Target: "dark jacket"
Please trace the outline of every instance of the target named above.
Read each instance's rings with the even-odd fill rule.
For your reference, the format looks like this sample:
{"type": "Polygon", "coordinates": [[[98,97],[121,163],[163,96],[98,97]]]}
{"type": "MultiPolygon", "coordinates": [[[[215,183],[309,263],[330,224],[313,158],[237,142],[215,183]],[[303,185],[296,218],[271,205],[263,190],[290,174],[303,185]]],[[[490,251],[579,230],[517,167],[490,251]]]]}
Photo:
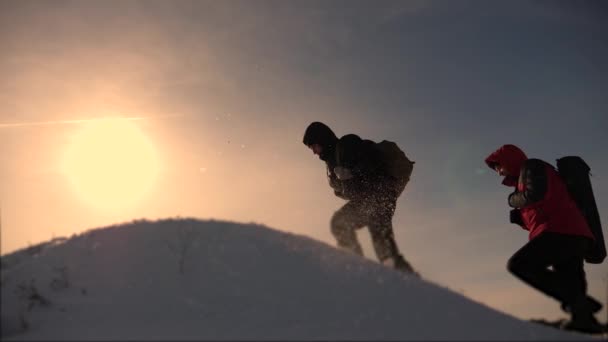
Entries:
{"type": "Polygon", "coordinates": [[[528,159],[520,149],[513,145],[504,145],[485,159],[487,164],[491,169],[497,164],[506,168],[511,175],[518,175],[518,177],[505,177],[502,184],[515,187],[515,191],[509,195],[508,202],[511,207],[520,210],[522,227],[529,231],[529,238],[533,239],[544,232],[550,232],[569,235],[576,235],[594,238],[582,214],[568,193],[566,186],[553,166],[539,159],[528,159]]]}
{"type": "Polygon", "coordinates": [[[354,134],[348,134],[339,139],[336,148],[336,166],[342,167],[348,170],[352,174],[352,178],[340,181],[342,188],[342,194],[345,199],[377,199],[380,197],[397,198],[399,194],[391,193],[396,186],[394,179],[389,176],[383,166],[379,151],[376,147],[376,143],[370,140],[362,139],[358,136],[354,134]]]}
{"type": "Polygon", "coordinates": [[[305,145],[320,144],[323,148],[323,153],[318,157],[326,163],[328,181],[336,196],[347,200],[358,199],[376,199],[380,197],[392,198],[396,199],[399,195],[391,192],[394,181],[381,166],[380,156],[375,143],[370,140],[365,140],[354,134],[348,134],[338,139],[329,127],[319,122],[313,122],[306,130],[303,141],[305,145]],[[347,170],[353,176],[347,179],[340,179],[335,171],[338,166],[347,170]]]}

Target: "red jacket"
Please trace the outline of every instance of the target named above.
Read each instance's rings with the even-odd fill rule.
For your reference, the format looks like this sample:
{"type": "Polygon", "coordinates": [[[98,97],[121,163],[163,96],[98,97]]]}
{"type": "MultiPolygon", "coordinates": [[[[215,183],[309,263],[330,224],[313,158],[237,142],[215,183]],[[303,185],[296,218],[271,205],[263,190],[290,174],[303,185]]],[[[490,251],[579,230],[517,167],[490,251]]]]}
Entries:
{"type": "Polygon", "coordinates": [[[497,164],[502,165],[511,175],[515,175],[519,177],[505,177],[503,184],[517,188],[509,197],[509,204],[513,207],[520,209],[523,223],[523,228],[529,231],[529,238],[533,239],[544,232],[549,232],[568,235],[576,235],[594,238],[583,215],[577,207],[568,192],[565,184],[555,169],[549,164],[537,159],[528,159],[520,149],[513,145],[504,145],[485,159],[485,163],[492,168],[497,164]]]}

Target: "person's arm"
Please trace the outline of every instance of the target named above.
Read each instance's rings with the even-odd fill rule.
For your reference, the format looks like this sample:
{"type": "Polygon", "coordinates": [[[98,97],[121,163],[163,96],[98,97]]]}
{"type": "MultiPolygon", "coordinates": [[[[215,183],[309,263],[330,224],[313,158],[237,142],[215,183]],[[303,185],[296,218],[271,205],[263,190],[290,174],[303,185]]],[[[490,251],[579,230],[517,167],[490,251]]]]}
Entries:
{"type": "Polygon", "coordinates": [[[333,170],[330,170],[330,168],[328,165],[327,170],[327,175],[330,187],[333,189],[335,195],[340,198],[344,199],[348,199],[345,194],[344,192],[343,181],[340,180],[333,170]]]}
{"type": "Polygon", "coordinates": [[[510,212],[510,223],[516,224],[520,227],[525,230],[528,230],[523,221],[523,220],[520,209],[511,209],[510,212]]]}
{"type": "Polygon", "coordinates": [[[518,183],[518,190],[509,195],[508,202],[510,207],[517,208],[522,208],[539,201],[543,199],[547,190],[547,164],[541,160],[535,159],[528,159],[525,163],[520,172],[518,183]]]}

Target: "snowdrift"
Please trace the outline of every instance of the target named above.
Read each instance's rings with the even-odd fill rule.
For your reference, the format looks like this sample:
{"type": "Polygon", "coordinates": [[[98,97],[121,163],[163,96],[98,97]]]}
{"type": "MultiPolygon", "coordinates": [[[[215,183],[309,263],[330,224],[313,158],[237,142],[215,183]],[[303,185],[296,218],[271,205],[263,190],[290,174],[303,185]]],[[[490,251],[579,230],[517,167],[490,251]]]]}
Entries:
{"type": "Polygon", "coordinates": [[[523,321],[472,301],[455,292],[424,280],[408,276],[309,238],[283,232],[259,225],[188,219],[170,219],[153,222],[143,220],[89,231],[67,239],[56,239],[2,257],[1,309],[3,339],[86,340],[94,339],[179,340],[272,340],[579,340],[588,337],[523,321]]]}

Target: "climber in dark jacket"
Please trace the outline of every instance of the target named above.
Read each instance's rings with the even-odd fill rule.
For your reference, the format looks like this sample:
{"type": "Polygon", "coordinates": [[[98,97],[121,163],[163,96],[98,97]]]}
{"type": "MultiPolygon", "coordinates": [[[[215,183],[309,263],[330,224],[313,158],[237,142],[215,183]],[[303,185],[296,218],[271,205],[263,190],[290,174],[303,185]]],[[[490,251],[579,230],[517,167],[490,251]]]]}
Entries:
{"type": "Polygon", "coordinates": [[[516,276],[533,287],[560,302],[563,309],[571,313],[572,318],[564,328],[589,332],[601,332],[601,326],[592,314],[601,309],[601,304],[594,299],[586,295],[587,287],[584,269],[584,256],[594,238],[584,217],[569,194],[565,184],[553,166],[539,159],[528,159],[522,150],[513,145],[504,145],[487,157],[485,161],[488,166],[497,171],[500,176],[504,176],[503,185],[515,187],[515,191],[508,196],[508,205],[513,208],[510,213],[510,222],[518,225],[529,232],[529,242],[513,255],[508,262],[508,270],[516,276]]]}
{"type": "Polygon", "coordinates": [[[409,263],[403,257],[396,244],[392,224],[392,220],[396,207],[397,200],[403,190],[404,186],[391,177],[383,169],[380,157],[375,147],[375,143],[369,140],[364,140],[353,134],[346,135],[339,139],[329,127],[320,122],[313,122],[307,128],[304,135],[303,142],[308,147],[326,163],[327,177],[335,195],[349,201],[334,214],[331,220],[331,231],[337,241],[338,246],[363,256],[361,247],[357,239],[356,230],[367,226],[370,233],[376,255],[381,263],[399,270],[416,274],[409,263]]]}

